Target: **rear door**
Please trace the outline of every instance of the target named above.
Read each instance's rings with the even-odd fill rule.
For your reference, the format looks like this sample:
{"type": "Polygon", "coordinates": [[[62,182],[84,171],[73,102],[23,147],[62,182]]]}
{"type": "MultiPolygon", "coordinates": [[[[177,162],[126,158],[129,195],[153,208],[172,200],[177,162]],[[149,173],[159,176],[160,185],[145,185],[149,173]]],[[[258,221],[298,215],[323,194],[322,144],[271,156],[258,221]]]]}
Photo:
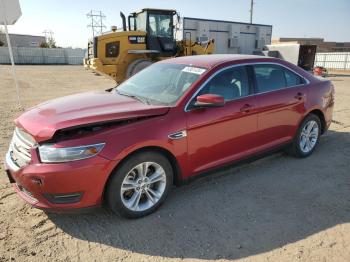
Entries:
{"type": "Polygon", "coordinates": [[[259,141],[257,145],[263,149],[275,146],[279,144],[283,143],[292,139],[297,129],[300,120],[305,111],[305,105],[307,94],[307,89],[306,80],[294,72],[281,65],[275,64],[257,64],[252,66],[255,78],[255,83],[257,103],[259,112],[258,115],[258,131],[259,141]]]}

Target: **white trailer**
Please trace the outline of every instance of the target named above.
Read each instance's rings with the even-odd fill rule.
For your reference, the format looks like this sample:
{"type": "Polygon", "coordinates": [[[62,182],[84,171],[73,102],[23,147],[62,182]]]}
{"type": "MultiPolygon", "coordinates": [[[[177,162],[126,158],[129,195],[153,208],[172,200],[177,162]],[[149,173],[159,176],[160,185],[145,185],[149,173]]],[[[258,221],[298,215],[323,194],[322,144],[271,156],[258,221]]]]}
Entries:
{"type": "Polygon", "coordinates": [[[187,17],[183,17],[180,21],[178,30],[176,35],[177,39],[191,39],[191,41],[204,42],[210,39],[215,39],[215,54],[251,54],[262,51],[263,47],[271,43],[272,27],[271,25],[254,24],[219,20],[213,20],[187,17]]]}
{"type": "Polygon", "coordinates": [[[290,62],[308,71],[312,70],[314,66],[315,59],[317,47],[316,45],[305,45],[289,43],[284,44],[279,44],[265,45],[263,53],[266,57],[267,56],[279,58],[290,62]]]}

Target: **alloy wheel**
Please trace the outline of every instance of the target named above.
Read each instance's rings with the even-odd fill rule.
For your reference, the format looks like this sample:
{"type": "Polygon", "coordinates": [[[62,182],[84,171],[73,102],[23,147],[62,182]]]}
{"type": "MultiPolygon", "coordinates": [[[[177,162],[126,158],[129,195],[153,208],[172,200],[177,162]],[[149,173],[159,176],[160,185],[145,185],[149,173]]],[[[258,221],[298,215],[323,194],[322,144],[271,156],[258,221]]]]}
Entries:
{"type": "Polygon", "coordinates": [[[313,150],[317,142],[319,134],[319,127],[316,121],[312,120],[310,120],[305,124],[300,135],[300,138],[299,143],[301,151],[306,154],[313,150]]]}
{"type": "Polygon", "coordinates": [[[163,168],[158,164],[154,162],[144,162],[137,165],[130,170],[127,174],[122,183],[121,188],[121,199],[124,206],[130,210],[135,211],[144,211],[151,208],[160,200],[164,193],[166,186],[166,174],[163,168]]]}

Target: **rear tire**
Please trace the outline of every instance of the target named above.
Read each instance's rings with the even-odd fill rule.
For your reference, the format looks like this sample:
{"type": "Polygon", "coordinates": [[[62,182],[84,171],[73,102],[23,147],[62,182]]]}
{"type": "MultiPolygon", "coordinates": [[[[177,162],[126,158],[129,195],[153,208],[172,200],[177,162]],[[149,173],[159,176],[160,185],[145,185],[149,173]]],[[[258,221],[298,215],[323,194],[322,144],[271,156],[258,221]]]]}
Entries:
{"type": "Polygon", "coordinates": [[[127,218],[137,218],[145,216],[152,213],[157,210],[166,198],[173,182],[173,172],[171,164],[166,157],[157,152],[149,151],[145,151],[133,155],[129,158],[113,173],[106,190],[106,197],[107,203],[112,212],[127,218]]]}
{"type": "Polygon", "coordinates": [[[291,145],[288,149],[288,153],[296,157],[302,158],[310,156],[313,152],[318,144],[321,133],[321,122],[318,116],[312,114],[308,114],[302,122],[293,140],[291,145]]]}

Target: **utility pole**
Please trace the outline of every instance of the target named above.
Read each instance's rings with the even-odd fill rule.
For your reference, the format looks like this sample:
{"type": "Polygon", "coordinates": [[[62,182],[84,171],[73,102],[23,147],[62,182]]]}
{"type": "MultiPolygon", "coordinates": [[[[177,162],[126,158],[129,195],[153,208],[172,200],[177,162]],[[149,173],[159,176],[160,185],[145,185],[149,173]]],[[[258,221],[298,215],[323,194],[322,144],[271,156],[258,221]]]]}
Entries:
{"type": "Polygon", "coordinates": [[[90,20],[90,24],[86,25],[89,27],[91,27],[92,31],[92,37],[102,34],[104,28],[106,28],[107,27],[103,24],[103,20],[107,17],[100,11],[96,11],[92,10],[87,14],[88,19],[90,20]]]}
{"type": "Polygon", "coordinates": [[[47,43],[48,43],[53,40],[53,34],[54,34],[52,30],[47,29],[43,31],[43,33],[45,37],[47,43]]]}
{"type": "Polygon", "coordinates": [[[250,22],[252,25],[253,21],[253,12],[254,4],[254,0],[251,0],[250,15],[250,22]]]}

